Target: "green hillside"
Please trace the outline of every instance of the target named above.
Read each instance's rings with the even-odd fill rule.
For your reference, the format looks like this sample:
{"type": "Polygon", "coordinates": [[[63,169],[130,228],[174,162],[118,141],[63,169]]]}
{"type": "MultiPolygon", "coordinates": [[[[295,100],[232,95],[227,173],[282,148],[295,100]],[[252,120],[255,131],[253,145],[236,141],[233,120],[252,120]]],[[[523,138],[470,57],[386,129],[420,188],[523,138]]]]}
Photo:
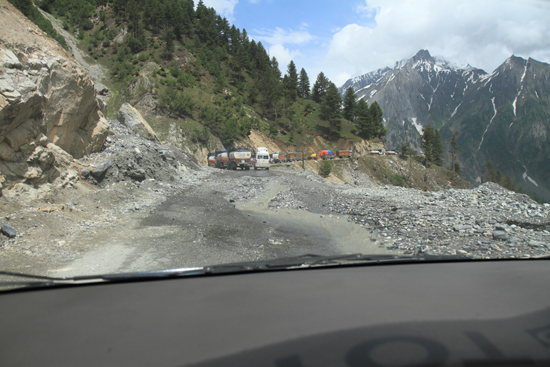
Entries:
{"type": "Polygon", "coordinates": [[[308,76],[306,70],[297,71],[294,63],[280,66],[275,58],[270,58],[263,45],[248,38],[246,30],[238,29],[200,1],[196,6],[192,0],[42,0],[37,6],[61,20],[65,30],[77,35],[79,47],[98,63],[109,69],[108,80],[102,81],[110,88],[109,117],[114,118],[121,104],[127,102],[138,106],[145,99],[154,101],[154,106],[143,112],[162,139],[168,134],[170,124],[176,123],[186,137],[190,137],[193,142],[211,148],[211,135],[217,138],[227,147],[247,135],[251,129],[257,129],[286,144],[300,146],[311,144],[315,135],[320,135],[329,140],[334,147],[359,140],[358,131],[369,131],[368,138],[380,138],[376,125],[381,118],[373,108],[364,110],[361,127],[342,117],[341,100],[336,88],[322,73],[315,79],[308,76]],[[373,128],[364,129],[365,124],[372,124],[373,128]]]}

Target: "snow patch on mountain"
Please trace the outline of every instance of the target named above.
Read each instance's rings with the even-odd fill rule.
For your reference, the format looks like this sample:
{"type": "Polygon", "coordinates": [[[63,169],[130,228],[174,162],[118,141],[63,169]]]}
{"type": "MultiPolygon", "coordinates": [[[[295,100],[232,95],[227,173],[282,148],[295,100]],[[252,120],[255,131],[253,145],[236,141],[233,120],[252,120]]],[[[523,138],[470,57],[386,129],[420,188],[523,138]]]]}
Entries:
{"type": "Polygon", "coordinates": [[[412,124],[416,129],[421,136],[423,133],[423,126],[417,122],[417,118],[415,117],[411,117],[410,120],[412,124]]]}
{"type": "MultiPolygon", "coordinates": [[[[527,70],[527,65],[525,65],[524,71],[522,76],[521,79],[521,85],[517,95],[513,102],[513,112],[515,117],[517,116],[516,113],[516,106],[517,100],[521,93],[523,89],[523,84],[524,80],[527,70]]],[[[511,127],[513,123],[513,121],[511,125],[510,123],[510,127],[511,127]]],[[[538,95],[537,96],[538,98],[538,95]]]]}
{"type": "Polygon", "coordinates": [[[525,170],[525,171],[522,176],[524,181],[527,182],[529,181],[537,187],[539,186],[537,182],[529,176],[528,175],[528,171],[526,167],[521,163],[523,167],[525,170]]]}
{"type": "Polygon", "coordinates": [[[462,105],[462,102],[460,102],[454,110],[451,115],[451,118],[454,117],[454,116],[457,112],[458,108],[462,105]]]}
{"type": "Polygon", "coordinates": [[[491,99],[494,110],[494,114],[486,128],[483,134],[478,148],[477,151],[479,151],[483,142],[484,138],[484,137],[490,126],[497,114],[497,109],[495,103],[495,97],[494,97],[491,99]]]}

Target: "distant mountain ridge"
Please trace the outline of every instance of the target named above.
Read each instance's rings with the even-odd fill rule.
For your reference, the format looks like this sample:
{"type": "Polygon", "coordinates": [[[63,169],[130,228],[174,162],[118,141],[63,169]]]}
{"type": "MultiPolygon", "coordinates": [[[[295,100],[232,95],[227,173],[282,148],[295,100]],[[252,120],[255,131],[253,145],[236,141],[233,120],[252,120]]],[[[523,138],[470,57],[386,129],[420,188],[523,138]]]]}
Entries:
{"type": "Polygon", "coordinates": [[[545,199],[550,201],[550,142],[548,137],[550,129],[550,65],[535,60],[512,56],[490,74],[482,70],[469,65],[462,67],[454,65],[441,58],[433,58],[427,50],[421,50],[410,59],[398,63],[392,68],[384,68],[349,80],[339,89],[342,94],[350,85],[356,91],[356,95],[369,103],[376,101],[382,108],[385,126],[388,132],[386,136],[388,148],[398,148],[402,142],[409,141],[419,152],[419,138],[423,128],[428,124],[440,129],[443,139],[448,139],[455,130],[460,132],[458,143],[462,148],[460,160],[467,180],[474,181],[484,173],[486,161],[490,160],[505,174],[509,174],[515,183],[545,199]]]}

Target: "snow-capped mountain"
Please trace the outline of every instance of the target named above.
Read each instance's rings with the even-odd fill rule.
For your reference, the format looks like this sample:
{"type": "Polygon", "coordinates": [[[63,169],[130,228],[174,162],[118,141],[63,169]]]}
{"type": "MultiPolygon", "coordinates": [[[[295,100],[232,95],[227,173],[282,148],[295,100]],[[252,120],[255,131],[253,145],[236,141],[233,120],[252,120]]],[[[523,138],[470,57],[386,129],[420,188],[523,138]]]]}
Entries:
{"type": "Polygon", "coordinates": [[[441,58],[434,58],[425,50],[421,50],[410,59],[396,64],[395,68],[386,68],[347,81],[341,88],[342,94],[350,85],[355,89],[357,97],[369,103],[376,101],[382,109],[387,133],[386,139],[388,148],[398,148],[402,142],[410,142],[419,150],[420,135],[424,126],[429,124],[440,129],[443,139],[449,138],[454,131],[460,131],[459,143],[462,147],[461,159],[466,177],[473,181],[483,173],[486,161],[490,160],[505,174],[510,174],[515,183],[540,196],[550,200],[550,103],[550,65],[531,59],[527,60],[512,56],[490,74],[468,65],[463,67],[454,65],[441,58]]]}

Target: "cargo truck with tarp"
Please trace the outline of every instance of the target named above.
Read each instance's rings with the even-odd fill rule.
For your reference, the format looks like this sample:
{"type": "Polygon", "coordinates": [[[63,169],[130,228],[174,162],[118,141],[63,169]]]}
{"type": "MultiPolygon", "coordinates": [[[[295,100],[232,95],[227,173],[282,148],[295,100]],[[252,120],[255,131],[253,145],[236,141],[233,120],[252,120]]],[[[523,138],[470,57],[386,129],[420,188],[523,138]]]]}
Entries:
{"type": "Polygon", "coordinates": [[[353,151],[349,150],[338,150],[336,153],[336,157],[341,158],[352,158],[353,154],[353,151]]]}

